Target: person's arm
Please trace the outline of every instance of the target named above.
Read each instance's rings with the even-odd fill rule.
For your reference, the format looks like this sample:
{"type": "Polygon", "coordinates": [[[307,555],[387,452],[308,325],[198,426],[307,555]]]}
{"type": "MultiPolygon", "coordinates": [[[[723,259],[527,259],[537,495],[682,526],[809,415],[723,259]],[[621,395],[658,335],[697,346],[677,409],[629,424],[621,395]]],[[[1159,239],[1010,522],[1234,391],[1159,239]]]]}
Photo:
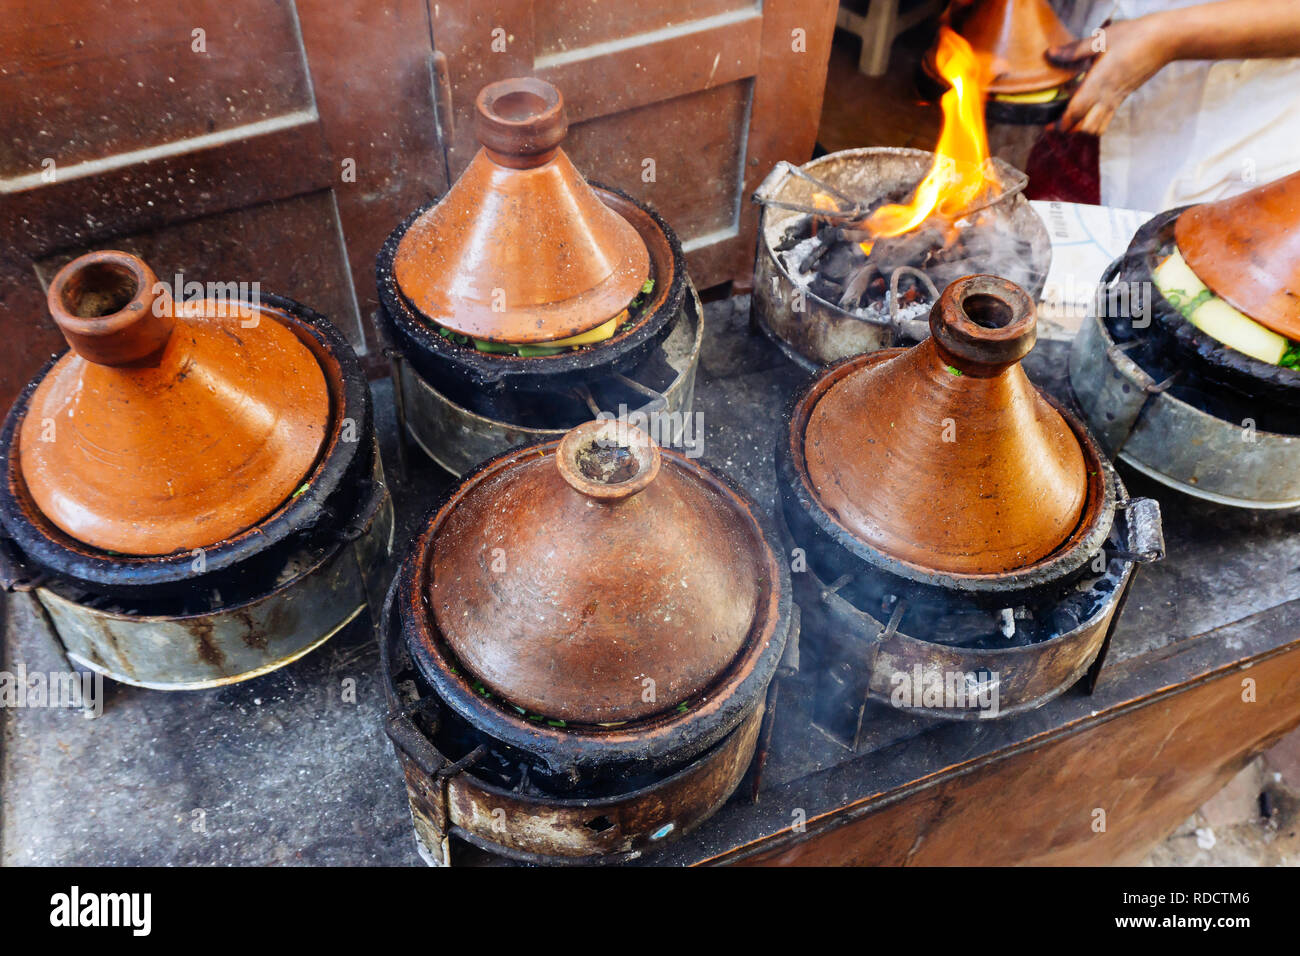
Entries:
{"type": "Polygon", "coordinates": [[[1295,0],[1219,0],[1208,3],[1154,13],[1132,20],[1116,22],[1105,26],[1100,37],[1090,37],[1047,51],[1048,59],[1062,66],[1083,65],[1092,60],[1086,76],[1055,127],[1060,130],[1102,135],[1122,101],[1164,66],[1176,60],[1289,57],[1300,56],[1300,3],[1295,0]]]}

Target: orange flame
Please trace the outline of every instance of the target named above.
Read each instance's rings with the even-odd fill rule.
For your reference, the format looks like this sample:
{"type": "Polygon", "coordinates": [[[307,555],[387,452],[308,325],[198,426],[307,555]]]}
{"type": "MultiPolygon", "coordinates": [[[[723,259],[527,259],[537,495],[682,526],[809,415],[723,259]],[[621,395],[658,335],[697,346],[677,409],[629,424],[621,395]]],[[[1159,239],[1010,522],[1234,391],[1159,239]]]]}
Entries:
{"type": "MultiPolygon", "coordinates": [[[[941,97],[943,124],[934,163],[907,203],[881,206],[866,219],[865,226],[876,238],[900,235],[915,228],[934,213],[950,220],[957,218],[990,190],[1000,187],[997,178],[988,176],[989,155],[983,109],[982,67],[970,45],[957,33],[945,26],[941,27],[935,59],[936,68],[951,87],[941,97]]],[[[869,253],[871,244],[862,242],[863,251],[869,253]]]]}
{"type": "Polygon", "coordinates": [[[831,211],[838,211],[838,205],[830,195],[820,191],[817,191],[812,194],[812,199],[814,207],[820,210],[831,211]]]}

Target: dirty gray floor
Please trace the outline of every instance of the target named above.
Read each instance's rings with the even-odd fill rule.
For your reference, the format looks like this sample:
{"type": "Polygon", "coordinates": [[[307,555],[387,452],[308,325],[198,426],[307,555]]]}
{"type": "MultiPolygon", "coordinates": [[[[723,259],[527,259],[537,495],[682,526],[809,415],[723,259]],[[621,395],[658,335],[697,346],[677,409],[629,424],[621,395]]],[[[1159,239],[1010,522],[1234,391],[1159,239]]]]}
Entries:
{"type": "Polygon", "coordinates": [[[1255,759],[1222,790],[1150,852],[1143,866],[1300,866],[1300,730],[1296,730],[1255,759]]]}

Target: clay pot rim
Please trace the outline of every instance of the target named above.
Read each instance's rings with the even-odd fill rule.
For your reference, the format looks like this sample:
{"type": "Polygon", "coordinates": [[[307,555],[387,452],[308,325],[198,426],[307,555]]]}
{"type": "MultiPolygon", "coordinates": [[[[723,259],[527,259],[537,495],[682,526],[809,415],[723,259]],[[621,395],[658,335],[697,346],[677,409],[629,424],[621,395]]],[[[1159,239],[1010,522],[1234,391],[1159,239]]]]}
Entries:
{"type": "MultiPolygon", "coordinates": [[[[412,223],[439,200],[435,199],[415,210],[389,236],[376,259],[376,273],[382,321],[392,326],[392,336],[403,355],[426,380],[433,381],[446,374],[445,363],[455,364],[458,372],[482,388],[510,377],[523,388],[529,387],[524,376],[607,374],[610,364],[624,359],[610,359],[611,352],[625,351],[629,363],[637,360],[671,332],[684,306],[688,277],[681,242],[668,224],[654,209],[618,189],[587,180],[603,201],[630,222],[646,244],[656,288],[639,321],[626,331],[594,345],[543,357],[487,353],[443,338],[397,286],[393,266],[399,243],[412,223]]],[[[545,390],[549,381],[533,386],[545,390]]]]}
{"type": "Polygon", "coordinates": [[[530,75],[503,79],[485,85],[475,98],[475,132],[480,143],[499,164],[519,168],[538,165],[548,160],[564,140],[569,126],[563,95],[553,84],[530,75]],[[521,95],[535,97],[541,101],[541,108],[522,117],[513,117],[497,110],[497,105],[503,100],[521,95]]]}
{"type": "Polygon", "coordinates": [[[598,500],[612,502],[627,499],[648,487],[658,475],[662,464],[662,451],[659,445],[639,428],[615,419],[604,419],[583,423],[567,431],[561,438],[555,454],[557,468],[565,481],[579,493],[598,500]],[[582,472],[578,458],[587,447],[604,441],[612,441],[630,451],[637,463],[637,471],[633,476],[618,482],[605,482],[589,477],[582,472]]]}
{"type": "Polygon", "coordinates": [[[1269,364],[1230,347],[1197,328],[1164,298],[1150,277],[1168,247],[1176,248],[1175,231],[1178,218],[1193,205],[1185,205],[1158,213],[1138,229],[1125,252],[1103,276],[1102,288],[1107,286],[1106,276],[1118,265],[1117,278],[1148,283],[1152,291],[1151,308],[1157,333],[1164,336],[1166,347],[1178,354],[1193,358],[1206,376],[1221,385],[1239,391],[1248,386],[1233,379],[1247,379],[1258,384],[1258,389],[1274,392],[1285,390],[1286,398],[1274,395],[1275,400],[1300,409],[1300,370],[1269,364]]]}
{"type": "Polygon", "coordinates": [[[767,574],[744,646],[730,664],[703,690],[687,699],[693,706],[683,713],[672,709],[612,727],[572,722],[561,728],[530,721],[495,696],[489,701],[473,690],[471,671],[454,657],[426,604],[434,540],[447,517],[475,487],[523,461],[556,454],[560,439],[512,449],[485,461],[450,488],[421,522],[422,528],[398,574],[400,580],[398,614],[406,646],[418,670],[441,700],[482,734],[540,758],[554,767],[598,765],[632,757],[654,761],[694,757],[730,733],[763,698],[782,655],[791,626],[792,600],[788,568],[768,523],[749,496],[728,478],[670,449],[661,449],[663,467],[677,468],[721,494],[744,522],[767,574]]]}
{"type": "Polygon", "coordinates": [[[1020,361],[1031,351],[1037,339],[1036,310],[1033,300],[1023,289],[1008,280],[992,274],[973,274],[954,281],[945,288],[931,308],[929,320],[931,334],[941,358],[968,374],[977,375],[995,374],[1020,361]],[[976,321],[968,306],[976,298],[992,300],[1012,314],[1007,324],[986,327],[976,321]]]}
{"type": "Polygon", "coordinates": [[[356,451],[372,431],[373,412],[367,380],[352,349],[338,329],[322,315],[286,297],[263,292],[259,304],[239,302],[281,322],[300,339],[320,365],[329,390],[330,408],[328,435],[305,482],[308,490],[288,499],[258,523],[235,536],[203,549],[205,570],[194,572],[192,548],[163,555],[115,555],[75,540],[45,518],[28,493],[20,465],[18,435],[32,395],[50,369],[68,353],[68,348],[51,358],[28,384],[10,409],[0,433],[0,447],[7,450],[0,458],[0,524],[27,557],[53,576],[94,586],[108,593],[133,593],[173,585],[194,587],[251,558],[286,545],[305,531],[321,530],[321,515],[369,461],[369,454],[356,451]],[[343,442],[341,425],[346,418],[356,423],[357,441],[343,442]]]}
{"type": "Polygon", "coordinates": [[[117,250],[103,250],[82,255],[69,262],[68,267],[79,262],[88,267],[104,267],[129,274],[135,284],[135,291],[130,300],[115,312],[86,317],[77,316],[68,307],[69,282],[77,275],[66,266],[56,273],[47,290],[46,301],[50,312],[59,316],[58,323],[83,336],[102,336],[111,334],[135,323],[142,311],[149,308],[158,296],[152,290],[158,278],[139,257],[117,250]]]}
{"type": "Polygon", "coordinates": [[[1118,479],[1113,467],[1101,452],[1082,422],[1056,398],[1040,390],[1040,394],[1063,418],[1079,442],[1087,471],[1088,493],[1080,521],[1070,536],[1048,555],[1024,567],[1004,572],[969,573],[937,570],[890,555],[865,542],[833,518],[822,505],[808,477],[803,442],[809,419],[818,402],[837,382],[861,368],[901,355],[909,349],[893,348],[848,357],[829,366],[794,395],[788,409],[786,434],[780,445],[778,475],[797,495],[801,506],[820,531],[864,563],[917,584],[987,595],[1012,592],[1042,585],[1066,576],[1081,567],[1102,547],[1109,536],[1118,500],[1118,479]]]}

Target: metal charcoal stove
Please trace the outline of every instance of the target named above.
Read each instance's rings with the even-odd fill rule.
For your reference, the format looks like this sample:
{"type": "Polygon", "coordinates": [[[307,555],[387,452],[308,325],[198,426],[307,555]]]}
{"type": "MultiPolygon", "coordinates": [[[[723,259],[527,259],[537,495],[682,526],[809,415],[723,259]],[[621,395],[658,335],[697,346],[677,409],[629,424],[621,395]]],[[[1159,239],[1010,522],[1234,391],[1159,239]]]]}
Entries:
{"type": "Polygon", "coordinates": [[[267,673],[309,652],[381,601],[394,524],[373,427],[368,383],[349,345],[326,318],[286,298],[264,294],[255,301],[195,299],[176,306],[146,264],[123,252],[100,252],[81,257],[62,269],[50,286],[51,313],[74,349],[52,361],[28,384],[6,418],[0,438],[0,569],[5,590],[30,592],[51,636],[72,663],[128,684],[168,691],[230,684],[267,673]]]}
{"type": "Polygon", "coordinates": [[[549,83],[521,78],[488,85],[478,99],[477,130],[483,148],[446,196],[412,215],[387,240],[377,260],[381,326],[392,343],[394,382],[403,429],[435,462],[460,475],[484,459],[522,442],[554,438],[598,413],[661,416],[672,433],[659,436],[675,444],[691,409],[703,331],[702,310],[676,235],[654,210],[617,190],[583,180],[560,147],[567,128],[562,97],[549,83]],[[591,334],[612,322],[613,334],[566,349],[547,344],[591,334]]]}
{"type": "Polygon", "coordinates": [[[1066,409],[1032,387],[1018,363],[1034,344],[1034,307],[1025,292],[994,276],[971,276],[950,284],[931,314],[932,338],[909,350],[887,350],[847,359],[826,370],[795,396],[777,458],[781,508],[796,559],[808,568],[793,578],[804,617],[802,674],[820,673],[818,723],[847,746],[857,747],[870,699],[936,718],[969,719],[1013,714],[1042,705],[1074,684],[1092,667],[1094,678],[1138,564],[1163,557],[1158,504],[1148,499],[1131,499],[1083,426],[1066,409]]]}
{"type": "MultiPolygon", "coordinates": [[[[1243,509],[1300,508],[1300,371],[1257,360],[1215,340],[1190,323],[1156,288],[1151,275],[1157,266],[1175,248],[1175,232],[1188,209],[1212,210],[1219,203],[1159,213],[1138,231],[1124,257],[1111,264],[1103,276],[1095,310],[1084,322],[1071,350],[1069,376],[1078,403],[1106,452],[1157,482],[1199,499],[1243,509]]],[[[1265,252],[1282,246],[1292,271],[1300,266],[1283,244],[1270,242],[1263,231],[1266,220],[1256,211],[1221,210],[1229,221],[1238,225],[1210,229],[1212,247],[1191,265],[1211,274],[1235,259],[1258,262],[1248,283],[1253,301],[1240,300],[1253,319],[1257,312],[1262,323],[1269,306],[1262,301],[1295,284],[1265,252]]],[[[1300,176],[1267,185],[1224,203],[1257,202],[1251,193],[1277,196],[1294,204],[1300,194],[1300,176]]],[[[1229,281],[1219,284],[1230,301],[1237,296],[1229,281]]],[[[1293,230],[1294,218],[1287,219],[1278,230],[1293,230]]],[[[1294,340],[1294,327],[1279,325],[1294,340]]]]}
{"type": "Polygon", "coordinates": [[[1019,191],[1025,181],[1023,174],[997,159],[991,161],[1005,189],[992,202],[969,213],[974,224],[959,225],[955,241],[946,241],[935,251],[918,230],[894,241],[887,265],[875,264],[884,248],[869,259],[852,254],[858,233],[848,224],[868,214],[873,207],[907,197],[937,160],[934,153],[906,148],[861,148],[831,153],[799,167],[780,162],[764,180],[753,198],[763,205],[751,309],[752,320],[795,363],[812,372],[843,358],[922,339],[926,333],[925,313],[949,281],[972,272],[1004,274],[1037,297],[1041,294],[1051,259],[1050,237],[1041,219],[1019,191]],[[848,260],[832,267],[842,277],[826,285],[800,271],[801,264],[819,251],[813,229],[822,221],[830,231],[848,228],[853,239],[843,245],[848,260]]]}
{"type": "Polygon", "coordinates": [[[727,800],[765,749],[775,709],[768,703],[784,650],[797,634],[786,565],[752,502],[729,482],[621,422],[589,422],[550,442],[513,450],[486,462],[460,482],[430,514],[387,597],[381,643],[389,709],[387,730],[404,770],[419,849],[430,864],[452,863],[452,838],[514,860],[541,863],[604,863],[634,858],[687,832],[727,800]]]}

